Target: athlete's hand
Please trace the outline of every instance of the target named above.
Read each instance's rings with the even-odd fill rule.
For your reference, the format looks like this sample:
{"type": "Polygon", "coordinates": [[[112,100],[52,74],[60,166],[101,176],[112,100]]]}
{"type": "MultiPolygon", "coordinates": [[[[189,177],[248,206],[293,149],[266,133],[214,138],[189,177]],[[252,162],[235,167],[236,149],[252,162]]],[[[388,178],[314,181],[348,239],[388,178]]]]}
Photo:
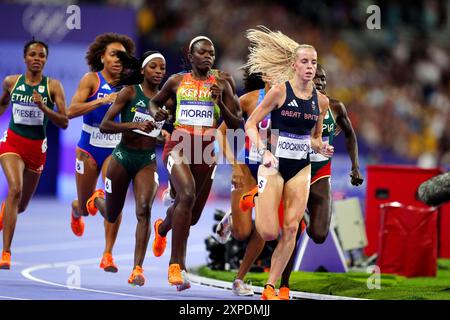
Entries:
{"type": "Polygon", "coordinates": [[[317,152],[326,157],[330,158],[333,156],[334,152],[334,148],[333,146],[328,144],[328,142],[324,142],[321,147],[318,148],[317,152]]]}
{"type": "Polygon", "coordinates": [[[112,93],[102,98],[101,98],[103,102],[103,104],[110,104],[114,103],[117,97],[118,93],[117,92],[113,92],[115,93],[112,93]]]}
{"type": "Polygon", "coordinates": [[[154,122],[150,121],[143,121],[145,122],[141,122],[137,123],[137,129],[144,132],[148,133],[153,130],[156,126],[154,122]]]}
{"type": "Polygon", "coordinates": [[[242,189],[244,186],[244,174],[240,166],[238,165],[234,165],[233,167],[233,171],[232,176],[231,183],[234,189],[242,189]]]}
{"type": "Polygon", "coordinates": [[[169,114],[168,111],[162,108],[158,108],[158,109],[154,115],[153,117],[155,120],[156,121],[164,121],[168,118],[169,114]]]}
{"type": "Polygon", "coordinates": [[[42,97],[34,88],[33,93],[33,100],[35,104],[36,104],[38,108],[42,109],[43,107],[42,97]]]}
{"type": "Polygon", "coordinates": [[[364,180],[364,179],[361,174],[359,170],[359,168],[353,168],[350,174],[351,180],[351,184],[355,186],[358,186],[362,184],[364,180]]]}
{"type": "Polygon", "coordinates": [[[263,156],[262,163],[265,167],[269,168],[273,168],[278,169],[279,162],[277,158],[268,150],[267,149],[263,156]]]}
{"type": "Polygon", "coordinates": [[[213,84],[210,88],[211,93],[211,97],[213,100],[215,104],[220,105],[218,104],[222,101],[222,97],[223,87],[222,87],[217,84],[213,84]]]}

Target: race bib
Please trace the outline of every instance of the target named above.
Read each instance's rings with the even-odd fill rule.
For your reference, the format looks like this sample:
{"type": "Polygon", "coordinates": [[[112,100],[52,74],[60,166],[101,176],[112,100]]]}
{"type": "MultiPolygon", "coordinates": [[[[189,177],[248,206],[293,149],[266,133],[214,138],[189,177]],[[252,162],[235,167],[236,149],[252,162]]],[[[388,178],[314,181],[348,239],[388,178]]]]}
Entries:
{"type": "Polygon", "coordinates": [[[165,121],[161,121],[157,122],[154,121],[154,119],[151,115],[138,111],[136,111],[134,115],[133,122],[137,122],[141,123],[142,122],[149,121],[155,122],[155,126],[157,127],[148,133],[140,130],[133,130],[133,132],[143,135],[151,137],[158,137],[165,121]]]}
{"type": "Polygon", "coordinates": [[[280,158],[284,158],[298,160],[307,158],[307,156],[310,151],[310,135],[297,135],[285,132],[281,132],[278,138],[275,156],[280,158]]]}
{"type": "MultiPolygon", "coordinates": [[[[250,160],[259,163],[263,162],[262,161],[262,157],[258,154],[258,150],[256,146],[256,145],[251,142],[250,141],[249,159],[250,160]]],[[[262,141],[263,145],[267,145],[267,140],[264,140],[262,141]]]]}
{"type": "MultiPolygon", "coordinates": [[[[311,148],[310,155],[310,161],[313,162],[321,162],[329,160],[329,158],[321,154],[316,152],[311,148]]],[[[329,137],[322,137],[323,142],[326,143],[324,142],[328,143],[329,139],[329,137]]]]}
{"type": "Polygon", "coordinates": [[[12,108],[13,115],[13,119],[15,124],[28,125],[43,125],[44,119],[44,113],[36,106],[29,106],[21,105],[13,102],[13,110],[12,108]]]}
{"type": "Polygon", "coordinates": [[[178,122],[183,125],[212,127],[214,123],[214,103],[211,101],[197,101],[184,100],[180,101],[178,117],[177,118],[178,122]]]}
{"type": "Polygon", "coordinates": [[[101,133],[98,127],[92,127],[92,129],[90,139],[90,144],[93,146],[103,148],[115,148],[120,141],[121,139],[121,134],[119,133],[115,134],[111,134],[101,133]]]}

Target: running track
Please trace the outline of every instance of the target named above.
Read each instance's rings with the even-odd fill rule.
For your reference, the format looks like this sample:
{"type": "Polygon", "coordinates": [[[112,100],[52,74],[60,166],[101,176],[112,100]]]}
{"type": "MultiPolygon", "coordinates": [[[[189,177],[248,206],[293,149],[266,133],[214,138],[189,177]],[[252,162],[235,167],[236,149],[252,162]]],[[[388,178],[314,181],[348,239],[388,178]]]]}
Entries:
{"type": "MultiPolygon", "coordinates": [[[[161,258],[155,258],[151,251],[152,233],[143,268],[147,280],[143,287],[132,287],[126,282],[133,268],[134,237],[136,222],[134,211],[134,203],[131,199],[126,203],[122,222],[114,252],[114,256],[120,271],[115,274],[103,272],[98,266],[104,247],[103,219],[100,214],[85,218],[85,234],[80,238],[73,235],[70,228],[70,204],[60,202],[55,199],[33,199],[26,212],[19,216],[12,248],[12,270],[0,270],[0,299],[53,300],[166,300],[241,299],[260,300],[259,294],[248,298],[234,296],[229,290],[192,284],[191,289],[178,293],[175,288],[170,286],[167,281],[167,269],[170,252],[170,232],[168,236],[168,249],[161,258]],[[70,288],[77,283],[80,279],[78,288],[70,288]]],[[[207,256],[204,240],[212,231],[214,209],[219,208],[224,209],[228,208],[228,201],[209,201],[198,224],[191,229],[187,252],[187,264],[188,268],[206,264],[207,256]]],[[[165,209],[159,199],[155,199],[152,214],[152,225],[157,218],[165,216],[165,209]]]]}

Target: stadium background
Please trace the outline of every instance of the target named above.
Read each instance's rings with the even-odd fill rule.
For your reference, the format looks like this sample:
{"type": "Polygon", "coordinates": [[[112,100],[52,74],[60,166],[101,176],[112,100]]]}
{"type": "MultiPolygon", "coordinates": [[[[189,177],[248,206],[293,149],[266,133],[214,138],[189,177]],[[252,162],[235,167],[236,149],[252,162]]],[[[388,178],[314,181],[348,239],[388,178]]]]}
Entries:
{"type": "MultiPolygon", "coordinates": [[[[360,163],[363,175],[367,164],[408,164],[431,168],[440,164],[448,169],[450,165],[450,42],[450,4],[446,1],[412,1],[405,3],[398,1],[293,1],[187,1],[169,0],[141,1],[112,0],[104,1],[3,1],[0,6],[0,76],[24,72],[22,45],[33,37],[49,43],[49,56],[44,74],[61,80],[65,89],[68,107],[79,80],[88,69],[84,57],[88,46],[99,33],[116,32],[130,35],[137,43],[137,56],[148,50],[159,50],[167,57],[168,75],[181,71],[187,43],[196,35],[207,35],[213,39],[217,52],[216,67],[232,73],[238,85],[238,93],[243,93],[242,72],[238,69],[245,61],[248,43],[245,37],[245,30],[261,24],[275,30],[280,30],[302,43],[310,43],[317,48],[320,61],[328,71],[328,95],[345,103],[358,138],[360,163]],[[365,22],[368,18],[367,7],[374,4],[381,8],[381,29],[369,30],[365,22]],[[68,6],[76,4],[81,10],[81,29],[69,30],[65,23],[70,14],[66,12],[68,6]]],[[[49,140],[48,161],[36,196],[55,196],[68,203],[76,196],[74,179],[75,149],[81,130],[81,118],[71,119],[68,130],[60,131],[50,124],[48,130],[49,140]]],[[[364,202],[366,182],[359,188],[351,187],[348,176],[351,164],[346,151],[342,133],[336,141],[332,183],[334,199],[357,196],[364,202]]],[[[229,166],[219,166],[211,197],[229,197],[229,166]]],[[[10,108],[0,119],[0,131],[6,130],[11,112],[10,108]]],[[[0,198],[6,196],[6,180],[0,175],[0,198]]],[[[167,180],[166,170],[160,165],[159,171],[163,187],[167,180]]]]}

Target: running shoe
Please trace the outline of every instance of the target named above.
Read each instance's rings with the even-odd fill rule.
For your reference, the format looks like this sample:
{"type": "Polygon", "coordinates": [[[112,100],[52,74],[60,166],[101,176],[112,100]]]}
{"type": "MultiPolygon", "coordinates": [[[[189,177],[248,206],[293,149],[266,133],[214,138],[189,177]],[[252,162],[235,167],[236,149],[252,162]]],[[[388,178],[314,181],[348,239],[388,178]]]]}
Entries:
{"type": "Polygon", "coordinates": [[[280,299],[277,295],[275,290],[272,286],[266,285],[263,291],[261,298],[261,300],[280,300],[280,299]]]}
{"type": "Polygon", "coordinates": [[[103,190],[101,189],[97,189],[88,200],[86,204],[86,208],[88,212],[91,216],[95,216],[97,214],[98,210],[98,209],[95,205],[95,200],[97,197],[103,199],[105,199],[105,194],[103,190]]]}
{"type": "Polygon", "coordinates": [[[241,210],[245,212],[254,207],[255,207],[254,199],[258,194],[258,188],[256,187],[251,190],[243,194],[240,199],[239,206],[241,210]]]}
{"type": "Polygon", "coordinates": [[[166,237],[164,237],[160,236],[158,231],[159,227],[159,225],[164,221],[161,219],[157,219],[154,224],[154,230],[155,238],[153,242],[152,249],[153,253],[155,257],[159,257],[164,253],[166,246],[167,242],[166,237]]]}
{"type": "Polygon", "coordinates": [[[143,286],[145,283],[145,278],[143,272],[144,271],[141,266],[136,266],[133,271],[131,275],[128,280],[128,283],[132,285],[133,286],[143,286]]]}
{"type": "Polygon", "coordinates": [[[284,287],[284,286],[280,288],[278,292],[278,296],[280,300],[290,300],[290,289],[288,287],[284,287]]]}
{"type": "Polygon", "coordinates": [[[182,275],[181,273],[181,269],[179,264],[171,264],[169,265],[168,274],[168,280],[169,284],[173,285],[180,286],[184,284],[184,280],[182,275]]]}
{"type": "Polygon", "coordinates": [[[254,293],[250,285],[245,284],[243,280],[239,279],[235,279],[232,286],[232,291],[235,295],[240,296],[252,296],[255,294],[254,293]]]}
{"type": "Polygon", "coordinates": [[[171,191],[170,186],[164,190],[162,194],[162,197],[163,205],[167,207],[171,206],[175,201],[175,199],[173,199],[171,195],[171,191]]]}
{"type": "Polygon", "coordinates": [[[9,252],[4,251],[3,250],[2,255],[0,262],[0,269],[7,270],[9,270],[11,265],[11,253],[9,252]]]}
{"type": "Polygon", "coordinates": [[[118,268],[114,262],[114,260],[111,253],[104,253],[102,259],[100,263],[100,268],[104,269],[105,272],[117,273],[118,272],[118,268]]]}
{"type": "Polygon", "coordinates": [[[80,216],[79,218],[74,217],[73,210],[71,213],[71,227],[72,231],[76,236],[80,237],[83,235],[85,227],[85,224],[83,220],[83,217],[80,216]]]}
{"type": "Polygon", "coordinates": [[[215,232],[216,238],[219,243],[224,244],[228,241],[231,235],[231,231],[232,219],[231,210],[229,210],[223,217],[222,219],[217,225],[215,232]]]}
{"type": "Polygon", "coordinates": [[[2,231],[3,227],[4,209],[5,211],[5,202],[2,202],[0,210],[0,231],[2,231]]]}
{"type": "Polygon", "coordinates": [[[182,270],[181,273],[181,275],[183,279],[183,283],[181,285],[177,285],[176,288],[178,292],[189,289],[191,286],[188,276],[187,272],[184,270],[182,270]]]}

